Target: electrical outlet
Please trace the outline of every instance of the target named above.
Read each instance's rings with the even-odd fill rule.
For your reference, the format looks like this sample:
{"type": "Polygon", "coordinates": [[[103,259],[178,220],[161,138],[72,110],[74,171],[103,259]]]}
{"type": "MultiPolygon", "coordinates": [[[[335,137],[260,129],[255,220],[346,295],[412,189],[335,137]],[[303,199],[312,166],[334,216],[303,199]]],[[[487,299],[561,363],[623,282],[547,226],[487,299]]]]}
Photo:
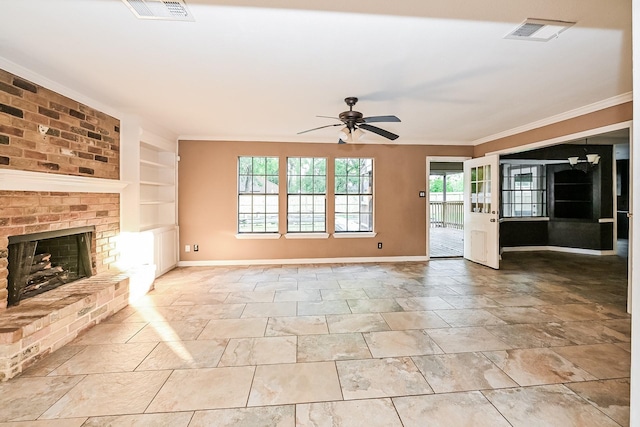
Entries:
{"type": "Polygon", "coordinates": [[[199,248],[198,244],[194,244],[193,246],[194,250],[194,252],[198,252],[199,248]]]}
{"type": "Polygon", "coordinates": [[[185,252],[190,252],[191,250],[191,246],[189,245],[185,245],[185,252]]]}
{"type": "Polygon", "coordinates": [[[377,244],[378,249],[382,249],[382,242],[378,242],[378,246],[377,244]]]}

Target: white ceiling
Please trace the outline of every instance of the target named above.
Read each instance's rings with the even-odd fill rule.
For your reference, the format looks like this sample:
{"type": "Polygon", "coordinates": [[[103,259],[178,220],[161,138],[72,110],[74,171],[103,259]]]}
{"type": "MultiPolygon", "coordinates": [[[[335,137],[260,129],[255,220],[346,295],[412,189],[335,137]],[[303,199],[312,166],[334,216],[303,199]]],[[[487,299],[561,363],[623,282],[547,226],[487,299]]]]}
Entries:
{"type": "MultiPolygon", "coordinates": [[[[299,135],[295,133],[334,122],[315,115],[336,116],[347,108],[342,99],[350,95],[361,98],[356,109],[366,116],[394,114],[403,122],[379,125],[401,136],[395,143],[469,144],[488,136],[631,92],[631,0],[369,0],[360,2],[325,0],[186,0],[195,22],[142,21],[136,18],[120,0],[2,0],[0,34],[0,57],[122,112],[137,114],[183,137],[234,140],[336,142],[337,127],[299,135]],[[527,17],[578,22],[557,38],[546,43],[502,39],[527,17]]],[[[362,142],[388,142],[381,137],[368,133],[362,142]]]]}

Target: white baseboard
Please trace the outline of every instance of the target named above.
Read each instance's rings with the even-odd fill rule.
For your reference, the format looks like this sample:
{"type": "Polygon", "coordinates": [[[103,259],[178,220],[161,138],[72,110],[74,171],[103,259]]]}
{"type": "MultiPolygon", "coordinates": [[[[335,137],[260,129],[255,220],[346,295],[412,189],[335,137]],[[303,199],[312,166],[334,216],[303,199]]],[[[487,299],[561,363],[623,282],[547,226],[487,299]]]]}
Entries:
{"type": "Polygon", "coordinates": [[[390,257],[357,257],[335,258],[312,258],[290,259],[268,259],[246,260],[213,260],[191,261],[179,261],[177,265],[179,267],[208,266],[220,266],[261,265],[280,265],[303,264],[325,264],[348,263],[367,263],[390,262],[409,262],[428,261],[429,259],[425,256],[392,256],[390,257]]]}
{"type": "Polygon", "coordinates": [[[612,255],[616,255],[616,250],[599,250],[576,248],[565,247],[549,246],[523,246],[521,247],[505,247],[501,248],[501,252],[519,252],[542,251],[548,251],[570,253],[588,255],[607,256],[612,255]]]}

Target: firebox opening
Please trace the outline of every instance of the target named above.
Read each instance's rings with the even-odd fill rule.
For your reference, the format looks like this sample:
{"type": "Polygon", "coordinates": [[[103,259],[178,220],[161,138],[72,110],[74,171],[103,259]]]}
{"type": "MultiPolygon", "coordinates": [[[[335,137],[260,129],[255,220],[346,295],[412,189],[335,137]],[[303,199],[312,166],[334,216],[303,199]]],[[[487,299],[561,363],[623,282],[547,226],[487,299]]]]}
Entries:
{"type": "Polygon", "coordinates": [[[92,233],[95,227],[78,228],[10,237],[9,244],[8,305],[17,305],[23,299],[31,297],[63,285],[92,275],[91,248],[92,233]]]}

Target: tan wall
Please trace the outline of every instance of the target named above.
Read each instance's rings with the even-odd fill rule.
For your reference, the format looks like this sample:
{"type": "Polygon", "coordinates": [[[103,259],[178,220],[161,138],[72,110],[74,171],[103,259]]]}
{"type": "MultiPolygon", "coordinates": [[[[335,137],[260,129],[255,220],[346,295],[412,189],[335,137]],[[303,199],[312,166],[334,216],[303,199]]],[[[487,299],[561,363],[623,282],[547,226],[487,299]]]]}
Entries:
{"type": "MultiPolygon", "coordinates": [[[[184,261],[323,258],[402,256],[424,256],[426,252],[426,199],[418,196],[419,190],[426,190],[426,156],[471,156],[474,147],[462,147],[383,145],[244,142],[179,141],[179,199],[180,259],[184,261]],[[333,231],[333,160],[338,157],[369,157],[374,159],[374,201],[375,231],[379,234],[374,238],[297,240],[281,238],[277,240],[238,240],[235,236],[237,232],[237,160],[238,156],[277,156],[281,159],[280,182],[285,183],[286,171],[283,161],[290,156],[324,157],[328,159],[327,232],[333,231]],[[184,246],[198,244],[199,252],[184,253],[184,246]],[[377,249],[377,242],[383,242],[383,249],[377,249]]],[[[280,196],[280,233],[286,233],[286,189],[282,188],[280,196]]]]}
{"type": "Polygon", "coordinates": [[[487,153],[521,146],[533,143],[573,134],[610,125],[632,120],[632,102],[628,102],[622,104],[607,108],[591,113],[524,132],[495,140],[475,146],[473,156],[478,157],[483,156],[487,153]]]}

